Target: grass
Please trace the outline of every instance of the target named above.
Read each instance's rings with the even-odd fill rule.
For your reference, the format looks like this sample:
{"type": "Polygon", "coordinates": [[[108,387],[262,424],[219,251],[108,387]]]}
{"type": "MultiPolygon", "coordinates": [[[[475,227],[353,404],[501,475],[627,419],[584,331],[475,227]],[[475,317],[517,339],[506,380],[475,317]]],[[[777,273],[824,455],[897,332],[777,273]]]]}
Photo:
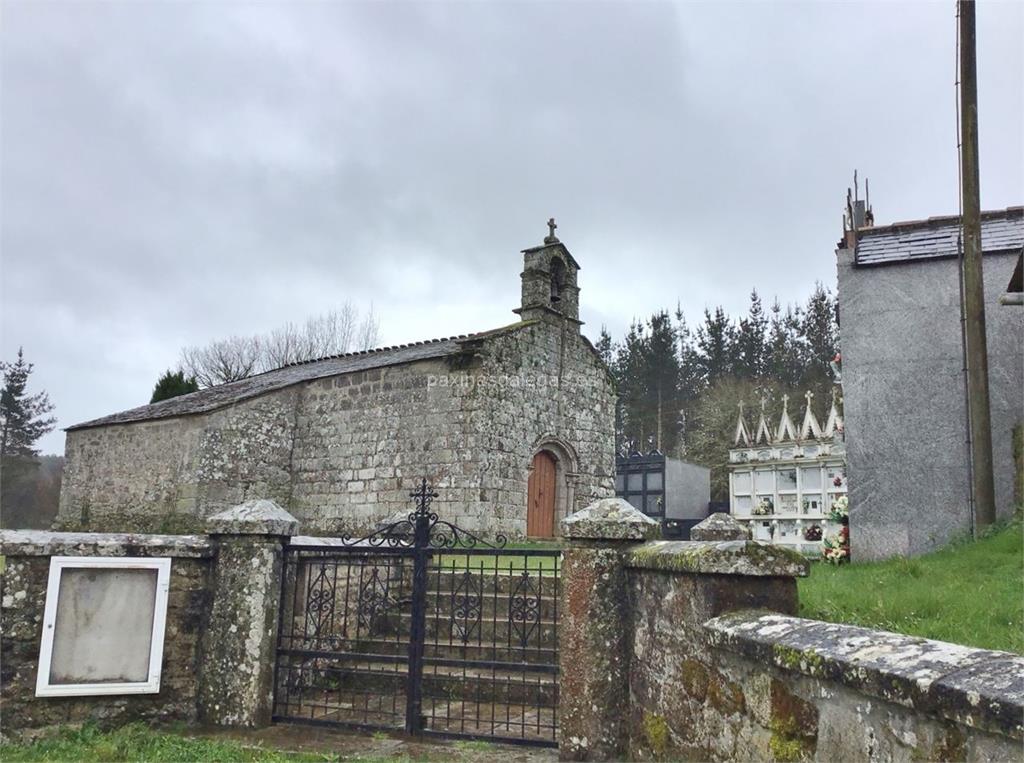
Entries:
{"type": "Polygon", "coordinates": [[[116,763],[183,763],[195,761],[206,763],[267,762],[310,763],[327,761],[353,763],[474,763],[484,760],[494,760],[503,755],[496,746],[486,741],[458,741],[448,744],[409,743],[401,749],[381,749],[381,743],[394,737],[386,733],[336,735],[333,739],[322,740],[327,753],[285,751],[266,746],[261,741],[247,744],[232,738],[191,737],[187,727],[178,725],[154,730],[142,723],[133,723],[114,730],[102,731],[92,724],[74,730],[66,729],[25,744],[0,744],[0,761],[7,763],[33,762],[116,763]]]}
{"type": "Polygon", "coordinates": [[[436,557],[432,564],[440,567],[444,570],[452,570],[459,572],[467,570],[485,572],[494,571],[497,564],[499,573],[518,575],[525,570],[534,571],[554,572],[560,565],[560,556],[526,556],[516,553],[516,551],[538,550],[558,550],[561,546],[558,542],[530,541],[528,542],[509,543],[503,548],[507,553],[499,555],[468,555],[447,553],[436,557]]]}
{"type": "Polygon", "coordinates": [[[25,761],[72,761],[86,763],[118,763],[124,761],[132,761],[160,763],[202,761],[206,763],[292,762],[305,763],[328,761],[338,759],[320,754],[293,753],[242,744],[238,742],[192,738],[165,731],[155,731],[140,723],[133,723],[111,731],[101,731],[90,724],[76,730],[64,730],[55,735],[24,744],[0,744],[0,760],[10,763],[25,761]]]}
{"type": "Polygon", "coordinates": [[[813,563],[809,577],[799,581],[800,613],[803,617],[860,625],[977,647],[1024,653],[1024,547],[1021,521],[1017,520],[992,529],[978,540],[956,542],[938,551],[915,558],[836,566],[813,563]]]}

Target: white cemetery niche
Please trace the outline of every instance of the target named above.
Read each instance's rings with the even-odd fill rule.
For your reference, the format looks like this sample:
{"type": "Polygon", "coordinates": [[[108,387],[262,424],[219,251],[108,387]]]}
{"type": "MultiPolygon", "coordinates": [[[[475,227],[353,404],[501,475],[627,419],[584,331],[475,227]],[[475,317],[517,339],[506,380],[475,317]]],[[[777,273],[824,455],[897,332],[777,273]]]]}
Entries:
{"type": "Polygon", "coordinates": [[[155,693],[159,691],[171,561],[167,558],[93,557],[51,557],[35,696],[69,696],[155,693]]]}
{"type": "Polygon", "coordinates": [[[785,408],[775,433],[768,424],[764,403],[752,443],[745,439],[750,430],[741,415],[736,427],[737,439],[729,454],[730,474],[730,510],[734,517],[749,524],[755,539],[789,546],[809,554],[821,553],[822,540],[810,541],[804,537],[804,531],[813,525],[821,527],[826,535],[832,529],[827,518],[833,502],[847,492],[842,424],[834,399],[826,428],[820,427],[814,413],[805,409],[804,426],[797,433],[785,408]],[[770,514],[758,514],[759,506],[771,505],[770,514]]]}

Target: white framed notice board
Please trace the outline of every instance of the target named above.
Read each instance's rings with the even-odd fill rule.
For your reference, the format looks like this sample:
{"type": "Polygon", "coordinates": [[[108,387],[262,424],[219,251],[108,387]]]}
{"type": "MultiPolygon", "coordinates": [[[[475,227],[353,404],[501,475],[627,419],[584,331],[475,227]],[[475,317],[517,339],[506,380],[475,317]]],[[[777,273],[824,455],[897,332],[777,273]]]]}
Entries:
{"type": "Polygon", "coordinates": [[[35,696],[73,696],[159,693],[171,563],[168,558],[98,557],[51,557],[35,696]]]}

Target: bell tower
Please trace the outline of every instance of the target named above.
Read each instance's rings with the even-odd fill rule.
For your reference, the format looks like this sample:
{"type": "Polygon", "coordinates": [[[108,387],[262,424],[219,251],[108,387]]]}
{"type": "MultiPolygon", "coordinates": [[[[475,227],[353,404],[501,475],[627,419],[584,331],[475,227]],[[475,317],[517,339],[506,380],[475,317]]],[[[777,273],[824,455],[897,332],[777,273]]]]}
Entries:
{"type": "Polygon", "coordinates": [[[582,324],[579,318],[579,290],[577,276],[580,267],[564,244],[555,235],[556,224],[552,217],[547,223],[549,231],[542,245],[523,250],[524,268],[521,274],[522,289],[521,306],[513,311],[524,320],[565,320],[575,325],[577,332],[582,324]]]}

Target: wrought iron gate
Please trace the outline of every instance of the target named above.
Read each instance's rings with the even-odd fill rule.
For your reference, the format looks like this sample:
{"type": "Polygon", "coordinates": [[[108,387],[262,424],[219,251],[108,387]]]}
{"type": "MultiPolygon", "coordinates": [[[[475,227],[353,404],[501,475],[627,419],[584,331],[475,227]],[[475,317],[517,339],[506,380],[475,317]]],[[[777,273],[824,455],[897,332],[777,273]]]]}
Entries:
{"type": "Polygon", "coordinates": [[[415,494],[416,508],[408,517],[364,538],[325,539],[286,547],[275,675],[274,720],[362,728],[402,730],[417,734],[486,739],[524,744],[556,746],[558,726],[558,604],[560,589],[560,552],[556,549],[511,549],[502,536],[492,545],[441,519],[429,509],[435,494],[424,480],[415,494]]]}

